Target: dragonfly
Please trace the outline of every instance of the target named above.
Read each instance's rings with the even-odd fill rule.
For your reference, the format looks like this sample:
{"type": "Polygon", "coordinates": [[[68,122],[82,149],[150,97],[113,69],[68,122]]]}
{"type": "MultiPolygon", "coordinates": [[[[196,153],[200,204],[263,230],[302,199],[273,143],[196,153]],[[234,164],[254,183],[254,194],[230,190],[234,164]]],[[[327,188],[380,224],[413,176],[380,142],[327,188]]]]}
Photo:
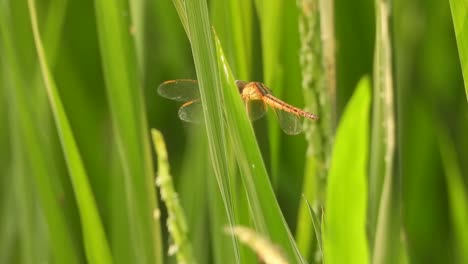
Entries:
{"type": "MultiPolygon", "coordinates": [[[[252,122],[264,116],[268,106],[274,110],[278,118],[280,126],[285,133],[291,135],[295,135],[302,132],[302,118],[314,120],[319,120],[318,116],[291,105],[275,97],[267,86],[260,82],[249,82],[236,80],[235,83],[244,102],[249,117],[252,122]]],[[[176,80],[170,80],[163,83],[159,86],[157,91],[161,96],[172,100],[184,102],[178,111],[179,118],[184,121],[194,123],[198,123],[202,121],[202,110],[199,90],[197,81],[188,79],[180,79],[176,80]]]]}

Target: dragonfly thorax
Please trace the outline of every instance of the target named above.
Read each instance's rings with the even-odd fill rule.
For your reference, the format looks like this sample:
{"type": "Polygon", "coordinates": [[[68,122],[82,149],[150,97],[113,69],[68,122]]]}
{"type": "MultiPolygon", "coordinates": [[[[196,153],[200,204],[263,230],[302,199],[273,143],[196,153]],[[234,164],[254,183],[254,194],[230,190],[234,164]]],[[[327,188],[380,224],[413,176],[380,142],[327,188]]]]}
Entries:
{"type": "Polygon", "coordinates": [[[247,84],[246,84],[242,90],[242,96],[243,100],[247,101],[254,100],[262,100],[263,95],[261,91],[259,89],[256,83],[252,82],[247,84]]]}

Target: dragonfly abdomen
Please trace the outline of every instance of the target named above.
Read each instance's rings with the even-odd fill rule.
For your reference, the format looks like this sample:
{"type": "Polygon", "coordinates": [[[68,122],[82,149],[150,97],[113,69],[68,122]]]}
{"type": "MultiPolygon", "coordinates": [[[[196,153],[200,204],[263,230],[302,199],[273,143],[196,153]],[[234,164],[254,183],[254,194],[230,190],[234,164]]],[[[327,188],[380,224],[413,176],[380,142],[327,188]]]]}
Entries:
{"type": "Polygon", "coordinates": [[[265,94],[264,96],[266,100],[265,101],[265,102],[273,107],[275,107],[283,110],[290,113],[307,118],[314,120],[317,120],[318,118],[316,115],[305,111],[301,109],[288,104],[288,103],[284,102],[269,94],[265,94]]]}

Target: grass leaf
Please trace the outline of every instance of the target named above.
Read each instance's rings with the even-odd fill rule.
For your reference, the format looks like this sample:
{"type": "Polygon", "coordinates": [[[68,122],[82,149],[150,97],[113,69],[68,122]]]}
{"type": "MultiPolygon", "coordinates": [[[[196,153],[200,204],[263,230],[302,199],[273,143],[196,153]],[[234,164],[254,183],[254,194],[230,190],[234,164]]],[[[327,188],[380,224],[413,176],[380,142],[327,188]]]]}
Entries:
{"type": "MultiPolygon", "coordinates": [[[[8,143],[11,147],[11,153],[13,165],[5,174],[11,177],[5,177],[1,184],[5,189],[5,199],[1,199],[9,206],[1,207],[5,211],[4,216],[12,215],[13,222],[6,218],[1,232],[2,249],[0,262],[5,262],[14,255],[14,234],[20,229],[29,234],[22,234],[21,239],[26,239],[25,245],[20,245],[25,258],[21,259],[26,262],[44,258],[50,253],[52,259],[59,263],[83,263],[82,253],[74,241],[79,239],[73,231],[67,220],[67,215],[63,208],[63,202],[57,197],[69,198],[63,196],[63,184],[59,184],[61,176],[57,169],[57,164],[51,164],[51,148],[42,133],[36,133],[43,130],[42,123],[38,122],[36,113],[42,110],[40,106],[30,104],[28,100],[28,92],[32,90],[25,80],[34,79],[33,87],[43,89],[40,72],[33,77],[31,73],[25,71],[20,65],[20,54],[24,54],[29,48],[31,43],[18,42],[18,27],[11,26],[24,17],[18,16],[12,16],[15,6],[8,8],[2,8],[0,15],[0,45],[5,52],[1,60],[2,72],[5,79],[1,89],[5,96],[5,108],[7,109],[9,125],[5,127],[4,133],[10,128],[11,132],[11,139],[8,143]],[[32,212],[15,212],[14,207],[27,208],[32,212]],[[42,208],[41,212],[37,214],[37,207],[42,208]],[[50,243],[44,243],[45,239],[50,243]],[[13,186],[18,188],[9,188],[13,186]]],[[[59,34],[66,3],[62,2],[49,10],[45,31],[45,35],[50,36],[47,41],[48,47],[56,45],[56,39],[59,34]]],[[[23,5],[21,10],[24,16],[28,16],[27,5],[23,5]]],[[[30,25],[23,25],[29,29],[30,25]]]]}
{"type": "MultiPolygon", "coordinates": [[[[230,167],[230,162],[227,153],[231,153],[227,139],[226,130],[223,117],[224,105],[218,102],[222,102],[222,86],[218,72],[218,68],[212,31],[209,21],[209,16],[207,4],[204,0],[187,1],[185,4],[176,4],[181,1],[174,0],[176,6],[185,6],[184,10],[177,10],[183,24],[187,17],[187,23],[186,27],[190,41],[196,70],[202,104],[206,130],[208,140],[209,156],[224,207],[225,215],[220,215],[221,211],[216,210],[217,213],[211,217],[228,220],[228,225],[234,225],[234,218],[230,180],[233,176],[230,167]]],[[[240,257],[238,250],[237,242],[232,238],[232,246],[230,250],[227,246],[222,248],[223,252],[217,252],[217,256],[231,256],[238,261],[240,257]]],[[[219,241],[213,241],[214,244],[219,243],[219,241]]],[[[212,208],[220,208],[216,206],[212,208]]]]}
{"type": "MultiPolygon", "coordinates": [[[[120,181],[124,183],[125,191],[124,195],[126,203],[124,208],[115,208],[119,210],[125,210],[130,225],[122,225],[116,228],[113,232],[127,232],[130,237],[133,261],[141,263],[162,263],[162,246],[160,224],[158,219],[153,219],[153,211],[158,207],[153,182],[153,167],[150,149],[149,132],[146,122],[145,106],[143,98],[142,85],[139,81],[138,71],[137,54],[141,53],[142,43],[138,42],[138,49],[135,49],[131,33],[132,27],[129,17],[121,15],[128,9],[124,1],[95,1],[95,7],[98,33],[103,69],[115,138],[120,165],[123,170],[123,177],[120,181]]],[[[135,29],[142,34],[141,29],[135,29]]]]}
{"type": "Polygon", "coordinates": [[[359,83],[352,97],[345,110],[337,129],[336,138],[332,154],[331,166],[329,172],[325,218],[324,249],[326,263],[369,263],[369,256],[366,233],[367,179],[368,141],[370,94],[370,86],[368,78],[364,78],[359,83]]]}
{"type": "Polygon", "coordinates": [[[452,141],[448,136],[447,132],[440,128],[438,135],[440,152],[446,177],[449,205],[454,232],[456,250],[459,263],[468,263],[468,194],[464,186],[462,173],[458,164],[455,149],[452,141]]]}
{"type": "Polygon", "coordinates": [[[450,4],[457,43],[461,66],[464,79],[466,96],[468,101],[468,2],[464,0],[449,0],[450,4]]]}
{"type": "Polygon", "coordinates": [[[286,253],[289,259],[299,263],[303,262],[302,256],[299,253],[274,194],[272,186],[267,174],[255,137],[254,133],[246,112],[242,101],[234,84],[235,82],[221,47],[219,39],[216,39],[218,56],[220,63],[220,71],[223,75],[223,87],[226,87],[224,95],[224,101],[226,105],[226,123],[233,146],[234,151],[240,171],[242,182],[249,202],[250,212],[255,227],[258,232],[267,236],[274,243],[279,245],[286,253]]]}
{"type": "Polygon", "coordinates": [[[89,262],[112,263],[112,259],[110,251],[92,192],[90,188],[87,175],[75,140],[69,123],[53,79],[47,64],[46,58],[39,33],[35,4],[34,0],[29,0],[28,4],[36,48],[47,93],[54,117],[58,133],[60,137],[63,151],[65,156],[75,193],[81,217],[83,234],[85,242],[85,248],[87,257],[89,262]]]}

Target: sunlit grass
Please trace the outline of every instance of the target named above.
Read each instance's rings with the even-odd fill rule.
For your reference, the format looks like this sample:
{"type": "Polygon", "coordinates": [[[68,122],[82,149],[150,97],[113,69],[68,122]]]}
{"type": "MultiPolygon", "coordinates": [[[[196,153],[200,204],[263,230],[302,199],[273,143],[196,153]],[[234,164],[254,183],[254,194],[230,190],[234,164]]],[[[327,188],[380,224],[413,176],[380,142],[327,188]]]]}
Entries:
{"type": "Polygon", "coordinates": [[[113,1],[5,0],[0,1],[0,161],[3,170],[0,180],[0,263],[176,263],[259,263],[259,259],[276,263],[406,263],[464,263],[466,258],[466,166],[462,158],[468,155],[466,111],[466,5],[463,0],[415,2],[401,0],[389,1],[249,0],[208,1],[204,0],[113,1]],[[304,120],[305,133],[290,137],[282,132],[273,111],[252,124],[233,80],[263,81],[279,99],[319,115],[319,121],[304,120]],[[156,89],[164,80],[198,79],[205,123],[188,125],[177,118],[178,104],[158,96],[156,89]],[[150,128],[156,128],[164,134],[168,156],[151,151],[150,128]],[[163,173],[170,164],[171,176],[155,187],[156,170],[163,173]],[[162,189],[173,194],[160,204],[162,189]],[[358,82],[366,74],[372,78],[358,82]]]}

